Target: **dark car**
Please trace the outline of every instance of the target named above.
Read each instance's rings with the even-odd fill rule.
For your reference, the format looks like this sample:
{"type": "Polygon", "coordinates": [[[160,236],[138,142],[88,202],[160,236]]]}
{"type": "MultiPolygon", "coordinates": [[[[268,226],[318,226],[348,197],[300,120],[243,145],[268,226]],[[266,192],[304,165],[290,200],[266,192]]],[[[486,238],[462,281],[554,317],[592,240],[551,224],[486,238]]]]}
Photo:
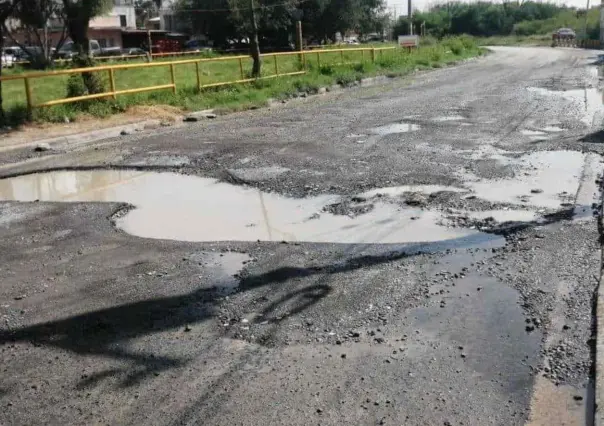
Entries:
{"type": "Polygon", "coordinates": [[[199,40],[190,40],[184,44],[183,51],[188,52],[193,52],[210,51],[213,49],[205,43],[199,40]]]}
{"type": "Polygon", "coordinates": [[[569,39],[573,39],[577,37],[575,31],[569,28],[561,28],[557,30],[555,34],[556,34],[557,38],[569,39]]]}
{"type": "Polygon", "coordinates": [[[148,52],[146,50],[139,48],[125,48],[123,49],[122,50],[122,56],[146,56],[148,52]]]}

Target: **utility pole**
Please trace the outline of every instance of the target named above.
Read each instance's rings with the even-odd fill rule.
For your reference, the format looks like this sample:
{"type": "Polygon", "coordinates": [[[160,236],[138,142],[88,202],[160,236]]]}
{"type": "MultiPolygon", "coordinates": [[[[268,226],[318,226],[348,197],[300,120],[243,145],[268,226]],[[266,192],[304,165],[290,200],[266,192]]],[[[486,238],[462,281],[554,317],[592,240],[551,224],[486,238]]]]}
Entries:
{"type": "Polygon", "coordinates": [[[600,28],[600,40],[601,46],[604,42],[604,0],[602,0],[601,3],[600,8],[600,12],[599,16],[600,22],[599,24],[600,28]]]}
{"type": "MultiPolygon", "coordinates": [[[[302,23],[299,19],[296,22],[296,48],[299,52],[302,52],[304,47],[303,46],[302,27],[302,23]]],[[[304,66],[304,55],[301,53],[297,56],[299,56],[299,61],[302,66],[304,66]]]]}
{"type": "Polygon", "coordinates": [[[260,78],[261,69],[260,52],[259,47],[258,30],[255,12],[254,0],[250,0],[251,22],[252,32],[250,41],[251,55],[253,60],[252,75],[253,78],[260,78]]]}
{"type": "Polygon", "coordinates": [[[409,34],[412,35],[413,35],[413,31],[412,14],[412,0],[408,0],[408,10],[409,28],[409,34]]]}
{"type": "Polygon", "coordinates": [[[587,25],[589,8],[590,4],[590,0],[587,0],[585,15],[584,24],[584,32],[583,30],[584,35],[584,39],[587,40],[587,25]]]}

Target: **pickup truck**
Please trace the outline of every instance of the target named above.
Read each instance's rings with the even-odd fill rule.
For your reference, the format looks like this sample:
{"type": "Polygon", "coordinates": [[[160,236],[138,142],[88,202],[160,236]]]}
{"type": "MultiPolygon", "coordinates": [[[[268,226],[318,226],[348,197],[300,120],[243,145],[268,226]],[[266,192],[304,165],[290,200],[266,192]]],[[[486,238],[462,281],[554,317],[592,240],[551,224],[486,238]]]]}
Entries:
{"type": "MultiPolygon", "coordinates": [[[[89,43],[91,56],[116,56],[121,54],[121,48],[119,47],[101,48],[100,44],[95,40],[90,40],[89,43]]],[[[77,54],[74,48],[74,43],[71,41],[67,41],[69,42],[64,43],[57,53],[57,57],[61,59],[70,59],[77,54]]]]}

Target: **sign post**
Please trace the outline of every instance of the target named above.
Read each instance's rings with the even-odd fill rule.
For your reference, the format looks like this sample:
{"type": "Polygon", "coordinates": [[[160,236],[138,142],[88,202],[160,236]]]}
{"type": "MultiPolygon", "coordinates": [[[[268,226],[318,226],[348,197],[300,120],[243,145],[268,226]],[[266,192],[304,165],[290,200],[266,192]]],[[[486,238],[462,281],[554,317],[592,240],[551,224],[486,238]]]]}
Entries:
{"type": "Polygon", "coordinates": [[[398,38],[398,43],[400,47],[405,47],[410,49],[414,47],[417,48],[419,45],[419,36],[417,35],[399,35],[398,38]]]}

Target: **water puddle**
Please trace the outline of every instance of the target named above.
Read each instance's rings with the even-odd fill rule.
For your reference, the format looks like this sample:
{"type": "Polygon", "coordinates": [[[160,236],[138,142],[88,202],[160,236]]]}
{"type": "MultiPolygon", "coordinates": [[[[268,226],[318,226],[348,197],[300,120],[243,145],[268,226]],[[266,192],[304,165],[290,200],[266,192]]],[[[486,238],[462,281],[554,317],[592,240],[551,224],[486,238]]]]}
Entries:
{"type": "Polygon", "coordinates": [[[207,283],[211,283],[212,289],[216,290],[222,295],[228,295],[234,292],[238,288],[240,281],[238,274],[251,259],[250,255],[234,252],[226,252],[222,253],[214,252],[198,252],[190,255],[186,260],[199,265],[201,274],[198,278],[205,278],[201,281],[202,289],[207,283]]]}
{"type": "Polygon", "coordinates": [[[340,200],[337,196],[326,195],[302,199],[295,199],[240,186],[222,183],[212,179],[169,173],[146,172],[127,170],[92,170],[88,171],[65,171],[26,175],[0,181],[0,200],[72,202],[128,202],[137,207],[116,221],[117,226],[130,234],[142,237],[188,241],[299,241],[329,243],[423,243],[434,242],[447,243],[448,247],[497,238],[474,230],[444,226],[441,213],[415,208],[403,208],[387,203],[374,203],[369,211],[354,217],[326,212],[324,208],[340,200]]]}
{"type": "Polygon", "coordinates": [[[450,116],[440,116],[433,118],[433,121],[440,122],[457,121],[461,121],[466,119],[466,117],[459,115],[454,115],[450,116]]]}
{"type": "Polygon", "coordinates": [[[545,132],[549,132],[553,133],[566,131],[566,129],[558,126],[547,126],[542,129],[545,132]]]}
{"type": "Polygon", "coordinates": [[[420,125],[412,123],[394,123],[392,124],[386,125],[370,129],[371,133],[373,133],[382,136],[390,134],[404,133],[416,131],[422,127],[420,125]]]}
{"type": "Polygon", "coordinates": [[[525,130],[521,130],[520,133],[526,136],[542,136],[546,134],[545,132],[532,130],[524,129],[525,130]]]}
{"type": "Polygon", "coordinates": [[[402,186],[388,187],[375,189],[359,194],[360,197],[371,198],[377,196],[387,196],[394,197],[402,195],[406,193],[422,193],[428,195],[440,192],[455,192],[459,193],[468,191],[464,189],[456,187],[437,185],[404,185],[402,186]]]}
{"type": "Polygon", "coordinates": [[[602,95],[597,88],[588,88],[563,91],[554,91],[536,87],[528,87],[528,91],[543,97],[558,97],[566,100],[573,105],[580,116],[580,120],[587,126],[591,126],[598,122],[604,115],[604,108],[602,104],[602,95]]]}
{"type": "Polygon", "coordinates": [[[519,204],[530,206],[559,209],[562,204],[569,201],[568,197],[577,193],[585,161],[585,154],[573,151],[546,151],[528,154],[518,159],[510,159],[515,169],[515,177],[497,180],[481,180],[467,184],[476,194],[479,198],[493,202],[519,204]]]}
{"type": "Polygon", "coordinates": [[[493,218],[497,223],[514,222],[529,222],[536,221],[540,216],[536,211],[510,209],[506,210],[502,209],[500,210],[491,210],[474,212],[470,212],[467,214],[469,218],[481,220],[489,218],[493,218]]]}

